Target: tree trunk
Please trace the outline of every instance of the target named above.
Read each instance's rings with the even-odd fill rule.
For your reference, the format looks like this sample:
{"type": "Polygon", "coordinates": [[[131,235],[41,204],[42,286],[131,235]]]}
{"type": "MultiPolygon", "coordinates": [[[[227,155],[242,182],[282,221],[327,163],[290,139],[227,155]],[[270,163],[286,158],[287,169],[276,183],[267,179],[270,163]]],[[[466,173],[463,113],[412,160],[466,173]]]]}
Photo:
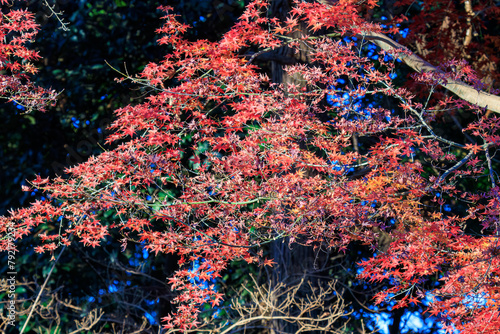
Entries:
{"type": "MultiPolygon", "coordinates": [[[[273,268],[273,272],[270,278],[270,286],[274,287],[281,283],[291,286],[295,285],[304,277],[316,271],[314,267],[318,261],[312,247],[306,247],[295,243],[290,246],[288,238],[277,240],[270,245],[270,255],[276,264],[273,268]]],[[[271,76],[272,82],[286,85],[292,83],[299,87],[306,87],[305,82],[300,76],[287,74],[284,70],[284,66],[297,63],[307,63],[309,59],[307,51],[303,47],[298,54],[293,50],[285,46],[276,50],[276,54],[271,62],[272,75],[271,76]]],[[[284,22],[291,8],[292,0],[274,0],[270,7],[270,15],[279,19],[284,22]]],[[[269,332],[273,334],[296,333],[298,328],[297,326],[282,320],[275,320],[269,323],[270,328],[269,332]]],[[[299,37],[302,32],[306,32],[306,28],[303,24],[293,36],[299,37]]],[[[275,312],[276,316],[281,315],[275,312]]],[[[278,305],[281,301],[276,301],[278,305]]]]}
{"type": "MultiPolygon", "coordinates": [[[[282,61],[271,61],[272,76],[271,78],[274,83],[281,83],[285,84],[292,83],[301,86],[305,86],[303,81],[298,75],[290,76],[283,70],[284,64],[290,64],[302,62],[308,62],[309,60],[308,54],[305,48],[301,48],[301,52],[295,54],[293,50],[285,46],[276,50],[277,55],[276,59],[281,57],[282,61]]],[[[274,0],[270,7],[271,16],[279,18],[281,21],[285,21],[288,14],[291,8],[291,1],[287,0],[274,0]]],[[[298,30],[291,35],[293,37],[299,37],[302,32],[306,32],[306,28],[302,23],[298,30]]]]}

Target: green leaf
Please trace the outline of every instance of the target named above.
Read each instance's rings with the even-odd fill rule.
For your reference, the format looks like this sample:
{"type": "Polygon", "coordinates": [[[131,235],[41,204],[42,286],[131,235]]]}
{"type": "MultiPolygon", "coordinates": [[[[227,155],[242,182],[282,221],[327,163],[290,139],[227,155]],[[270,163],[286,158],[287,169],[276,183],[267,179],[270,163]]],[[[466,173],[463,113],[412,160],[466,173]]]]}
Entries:
{"type": "Polygon", "coordinates": [[[127,3],[123,0],[116,0],[114,1],[116,6],[120,8],[121,7],[126,7],[127,5],[127,3]]]}
{"type": "MultiPolygon", "coordinates": [[[[19,286],[20,287],[16,287],[15,292],[15,294],[23,294],[27,292],[25,291],[27,291],[25,287],[19,286]]],[[[0,298],[1,300],[1,296],[0,298]]]]}
{"type": "Polygon", "coordinates": [[[31,115],[26,114],[25,116],[24,114],[24,118],[28,120],[30,124],[30,125],[34,125],[36,124],[36,120],[35,117],[34,117],[31,115]]]}

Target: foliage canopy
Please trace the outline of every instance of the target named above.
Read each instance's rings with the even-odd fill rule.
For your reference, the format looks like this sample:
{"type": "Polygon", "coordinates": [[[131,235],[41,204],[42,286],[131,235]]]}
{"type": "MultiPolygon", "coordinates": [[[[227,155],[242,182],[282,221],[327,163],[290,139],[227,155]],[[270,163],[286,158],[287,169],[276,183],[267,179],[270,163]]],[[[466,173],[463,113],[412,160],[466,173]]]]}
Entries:
{"type": "MultiPolygon", "coordinates": [[[[36,253],[53,253],[76,242],[96,248],[112,233],[121,233],[122,248],[136,242],[152,253],[176,254],[179,268],[168,280],[176,294],[176,310],[163,319],[165,328],[187,331],[197,326],[202,305],[219,306],[224,293],[205,286],[221,276],[236,259],[271,267],[274,262],[263,254],[266,244],[286,238],[290,243],[345,252],[353,241],[369,246],[375,255],[361,262],[360,279],[388,284],[376,297],[378,304],[393,299],[397,309],[433,298],[426,311],[440,319],[446,329],[472,333],[500,331],[498,276],[500,269],[498,240],[500,203],[495,153],[500,141],[500,99],[489,90],[496,74],[482,73],[485,65],[495,69],[495,63],[477,55],[466,57],[473,65],[457,58],[475,45],[466,37],[464,42],[451,41],[452,31],[473,34],[473,14],[484,9],[467,5],[463,9],[470,16],[460,25],[439,26],[447,46],[444,53],[433,49],[432,29],[419,34],[417,28],[424,29],[417,13],[413,18],[409,42],[435,51],[421,56],[437,57],[441,64],[435,67],[395,41],[408,21],[404,15],[394,14],[389,25],[364,18],[377,9],[376,1],[294,1],[285,21],[270,12],[270,1],[253,0],[236,23],[219,41],[195,40],[185,37],[189,27],[177,19],[170,6],[161,7],[165,14],[159,42],[169,50],[162,61],[150,63],[137,77],[122,72],[121,77],[149,90],[145,102],[117,109],[107,140],[109,149],[67,170],[68,177],[36,178],[26,190],[40,189],[48,198],[0,218],[0,232],[18,239],[31,238],[36,253]],[[284,62],[286,75],[294,80],[274,83],[266,72],[270,61],[284,62]],[[459,134],[441,129],[444,116],[469,115],[459,134]],[[419,72],[401,81],[397,58],[419,72]],[[48,223],[59,228],[38,233],[48,223]],[[287,48],[299,57],[276,52],[287,48]],[[192,271],[189,264],[198,261],[199,265],[192,271]]],[[[23,46],[35,29],[30,13],[11,10],[2,20],[2,34],[15,36],[0,46],[6,89],[0,92],[6,98],[38,107],[54,97],[50,91],[32,87],[26,75],[34,71],[29,61],[37,56],[23,46]]],[[[422,2],[422,10],[432,3],[431,13],[441,13],[439,1],[422,2]]],[[[0,243],[2,251],[13,246],[5,237],[0,243]]],[[[411,5],[401,0],[399,6],[411,5]]]]}

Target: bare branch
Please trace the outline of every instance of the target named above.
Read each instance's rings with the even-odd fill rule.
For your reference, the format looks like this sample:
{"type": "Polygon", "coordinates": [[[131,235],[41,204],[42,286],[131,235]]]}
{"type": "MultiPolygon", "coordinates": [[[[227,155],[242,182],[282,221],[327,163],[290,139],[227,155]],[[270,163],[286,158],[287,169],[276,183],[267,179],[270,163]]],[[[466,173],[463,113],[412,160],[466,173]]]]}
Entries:
{"type": "Polygon", "coordinates": [[[82,321],[75,320],[76,325],[77,329],[71,332],[70,333],[70,334],[74,334],[82,332],[88,330],[92,329],[100,320],[104,312],[100,309],[95,309],[91,311],[90,311],[88,315],[84,317],[82,321]]]}
{"type": "MultiPolygon", "coordinates": [[[[332,280],[323,286],[316,287],[302,278],[298,284],[291,286],[280,283],[274,287],[260,284],[251,276],[254,284],[252,288],[242,287],[249,296],[250,302],[243,303],[235,297],[232,301],[230,309],[234,312],[233,320],[219,324],[215,329],[213,322],[208,321],[199,328],[187,331],[188,333],[205,332],[227,334],[239,332],[251,328],[268,328],[275,331],[273,321],[283,321],[295,325],[296,333],[314,332],[321,331],[325,333],[345,333],[346,322],[342,318],[351,314],[347,310],[343,299],[335,289],[336,281],[332,280]],[[298,293],[308,291],[305,298],[298,293]],[[332,304],[331,299],[335,299],[332,304]]],[[[179,330],[171,329],[166,333],[173,333],[179,330]]],[[[363,328],[363,333],[370,333],[363,328]]]]}

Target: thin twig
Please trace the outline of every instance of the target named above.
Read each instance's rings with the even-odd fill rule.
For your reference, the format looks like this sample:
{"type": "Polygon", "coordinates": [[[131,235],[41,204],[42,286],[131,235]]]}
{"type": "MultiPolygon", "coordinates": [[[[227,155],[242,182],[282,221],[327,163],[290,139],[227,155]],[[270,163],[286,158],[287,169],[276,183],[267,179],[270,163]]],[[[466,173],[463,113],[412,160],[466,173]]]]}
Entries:
{"type": "Polygon", "coordinates": [[[57,13],[54,9],[56,5],[55,4],[52,6],[46,1],[48,0],[44,0],[44,2],[45,6],[53,13],[48,17],[54,16],[58,20],[61,25],[60,29],[61,29],[65,31],[69,31],[70,30],[67,26],[67,22],[66,24],[60,17],[63,13],[61,12],[57,13]]]}
{"type": "Polygon", "coordinates": [[[57,258],[54,262],[40,290],[27,318],[21,330],[20,329],[20,334],[22,334],[24,331],[35,309],[48,282],[54,269],[62,254],[66,248],[66,246],[63,246],[63,247],[57,258]]]}

